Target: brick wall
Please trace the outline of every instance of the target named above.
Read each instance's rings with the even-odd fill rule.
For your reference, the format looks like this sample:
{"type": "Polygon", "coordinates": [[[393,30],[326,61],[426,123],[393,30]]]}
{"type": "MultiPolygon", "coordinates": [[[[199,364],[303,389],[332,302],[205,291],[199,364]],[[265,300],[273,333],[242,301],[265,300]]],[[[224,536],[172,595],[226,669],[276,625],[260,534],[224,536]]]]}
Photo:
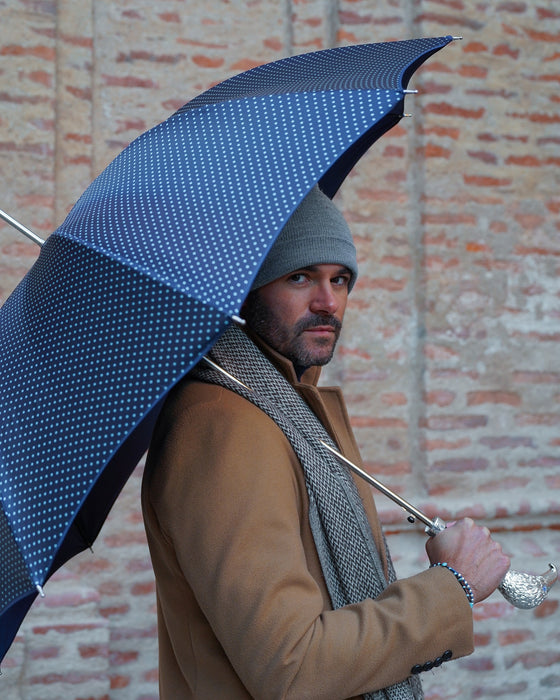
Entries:
{"type": "MultiPolygon", "coordinates": [[[[406,99],[412,115],[375,144],[350,175],[337,198],[356,236],[362,273],[354,292],[337,360],[327,369],[326,380],[343,384],[355,430],[369,470],[418,505],[447,519],[469,514],[493,529],[513,558],[514,567],[538,573],[560,558],[560,363],[560,204],[558,168],[560,161],[560,9],[540,0],[493,3],[462,0],[298,0],[237,0],[229,2],[120,0],[3,0],[0,30],[0,206],[44,237],[57,226],[84,188],[126,144],[211,84],[251,66],[289,54],[343,44],[448,34],[464,36],[430,60],[412,79],[420,94],[406,99]]],[[[91,554],[81,554],[54,577],[27,618],[3,665],[0,689],[2,700],[68,698],[156,699],[157,671],[154,587],[139,509],[140,465],[120,496],[91,554]]],[[[545,604],[531,612],[514,610],[497,593],[475,609],[476,654],[423,677],[428,699],[509,697],[548,700],[560,697],[558,590],[545,604]]],[[[425,567],[424,535],[382,497],[376,497],[401,577],[425,567]]],[[[37,247],[0,223],[0,303],[4,300],[38,255],[37,247]]]]}

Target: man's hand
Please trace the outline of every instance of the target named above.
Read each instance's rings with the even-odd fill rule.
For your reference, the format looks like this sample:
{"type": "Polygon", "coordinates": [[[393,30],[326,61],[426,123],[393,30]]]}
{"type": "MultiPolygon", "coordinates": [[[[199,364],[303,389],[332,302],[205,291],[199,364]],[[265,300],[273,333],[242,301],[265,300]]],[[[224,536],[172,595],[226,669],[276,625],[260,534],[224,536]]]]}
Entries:
{"type": "Polygon", "coordinates": [[[496,589],[509,569],[511,560],[503,552],[500,544],[491,539],[489,528],[478,526],[469,517],[447,526],[445,530],[430,538],[426,544],[426,550],[431,563],[445,562],[465,577],[473,592],[475,603],[484,600],[496,589]]]}

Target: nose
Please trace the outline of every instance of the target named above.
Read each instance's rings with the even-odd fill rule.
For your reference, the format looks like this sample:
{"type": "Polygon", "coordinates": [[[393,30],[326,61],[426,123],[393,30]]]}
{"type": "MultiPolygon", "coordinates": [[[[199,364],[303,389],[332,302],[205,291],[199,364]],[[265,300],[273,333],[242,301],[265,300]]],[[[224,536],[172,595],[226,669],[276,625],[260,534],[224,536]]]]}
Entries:
{"type": "Polygon", "coordinates": [[[335,293],[329,280],[327,281],[322,281],[314,285],[309,306],[310,311],[317,314],[334,315],[339,307],[339,301],[335,293]]]}

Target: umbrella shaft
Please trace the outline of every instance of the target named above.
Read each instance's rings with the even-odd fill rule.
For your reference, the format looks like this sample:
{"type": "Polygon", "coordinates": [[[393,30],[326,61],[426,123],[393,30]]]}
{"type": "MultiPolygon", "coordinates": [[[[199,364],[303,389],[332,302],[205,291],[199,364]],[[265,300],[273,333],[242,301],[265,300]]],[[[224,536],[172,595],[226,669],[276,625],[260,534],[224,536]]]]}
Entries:
{"type": "Polygon", "coordinates": [[[42,246],[46,241],[40,237],[15,219],[8,214],[4,211],[0,209],[0,218],[7,222],[14,228],[29,238],[34,242],[40,246],[42,246]]]}
{"type": "Polygon", "coordinates": [[[445,525],[439,518],[431,519],[425,514],[386,486],[368,473],[356,465],[335,449],[321,440],[321,444],[325,447],[354,472],[406,511],[412,516],[422,522],[426,525],[426,532],[431,535],[435,535],[440,530],[445,529],[445,525]]]}

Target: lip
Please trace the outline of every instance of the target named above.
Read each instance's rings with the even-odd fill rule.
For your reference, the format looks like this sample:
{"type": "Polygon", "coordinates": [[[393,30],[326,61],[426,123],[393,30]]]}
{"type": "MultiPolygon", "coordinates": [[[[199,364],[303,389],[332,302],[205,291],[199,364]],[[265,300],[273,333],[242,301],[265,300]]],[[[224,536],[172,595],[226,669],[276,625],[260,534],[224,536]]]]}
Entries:
{"type": "Polygon", "coordinates": [[[335,329],[331,326],[315,326],[317,327],[312,327],[304,330],[304,332],[314,333],[319,334],[326,334],[324,333],[330,334],[335,333],[335,329]]]}

